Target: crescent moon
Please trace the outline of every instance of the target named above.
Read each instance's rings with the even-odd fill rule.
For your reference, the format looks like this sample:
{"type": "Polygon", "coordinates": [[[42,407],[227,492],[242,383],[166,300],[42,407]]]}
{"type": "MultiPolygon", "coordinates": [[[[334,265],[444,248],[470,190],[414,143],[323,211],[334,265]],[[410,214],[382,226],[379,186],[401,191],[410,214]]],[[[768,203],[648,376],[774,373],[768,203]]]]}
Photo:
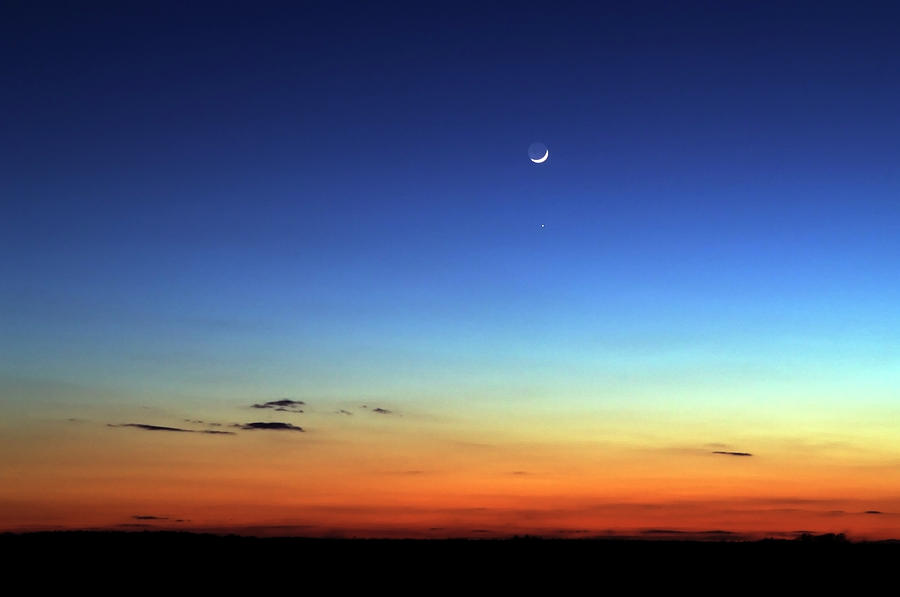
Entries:
{"type": "Polygon", "coordinates": [[[549,149],[547,149],[544,156],[538,159],[536,159],[530,158],[533,163],[538,164],[545,162],[548,159],[549,155],[549,149]]]}

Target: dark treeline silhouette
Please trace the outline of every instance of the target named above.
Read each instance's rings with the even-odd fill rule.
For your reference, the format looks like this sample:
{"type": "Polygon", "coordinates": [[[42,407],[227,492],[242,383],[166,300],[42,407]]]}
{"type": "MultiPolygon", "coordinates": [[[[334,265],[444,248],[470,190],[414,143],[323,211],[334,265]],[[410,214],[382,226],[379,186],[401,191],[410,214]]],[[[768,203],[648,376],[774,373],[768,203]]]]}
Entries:
{"type": "Polygon", "coordinates": [[[614,539],[554,539],[524,536],[507,539],[448,539],[438,540],[270,538],[165,531],[112,532],[62,531],[0,535],[0,548],[7,571],[37,564],[50,565],[57,578],[81,578],[86,570],[96,574],[159,579],[188,578],[254,578],[259,575],[269,587],[289,586],[296,573],[343,582],[355,582],[446,583],[490,582],[528,585],[531,581],[591,577],[598,575],[597,583],[613,578],[651,584],[706,581],[725,576],[748,579],[789,577],[816,578],[839,571],[857,573],[893,569],[900,558],[900,541],[852,542],[840,534],[816,535],[804,534],[793,540],[729,541],[701,541],[614,539]]]}

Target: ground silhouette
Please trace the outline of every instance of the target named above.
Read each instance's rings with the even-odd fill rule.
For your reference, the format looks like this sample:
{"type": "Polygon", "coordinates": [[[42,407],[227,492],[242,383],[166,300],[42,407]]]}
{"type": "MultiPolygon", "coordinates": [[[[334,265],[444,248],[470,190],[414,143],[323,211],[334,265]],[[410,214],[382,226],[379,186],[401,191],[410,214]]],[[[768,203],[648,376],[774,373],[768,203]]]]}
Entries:
{"type": "Polygon", "coordinates": [[[525,536],[508,539],[456,539],[434,540],[274,538],[161,531],[111,532],[63,531],[0,535],[0,548],[8,571],[40,563],[51,566],[54,575],[82,578],[86,571],[139,583],[148,578],[160,582],[238,579],[275,589],[302,585],[311,578],[370,588],[394,584],[434,589],[445,584],[460,586],[488,582],[497,587],[581,581],[605,585],[612,580],[682,589],[685,583],[737,583],[784,578],[822,579],[837,572],[854,574],[893,569],[900,556],[900,541],[852,542],[842,535],[802,535],[793,540],[729,541],[696,541],[620,539],[545,539],[525,536]]]}

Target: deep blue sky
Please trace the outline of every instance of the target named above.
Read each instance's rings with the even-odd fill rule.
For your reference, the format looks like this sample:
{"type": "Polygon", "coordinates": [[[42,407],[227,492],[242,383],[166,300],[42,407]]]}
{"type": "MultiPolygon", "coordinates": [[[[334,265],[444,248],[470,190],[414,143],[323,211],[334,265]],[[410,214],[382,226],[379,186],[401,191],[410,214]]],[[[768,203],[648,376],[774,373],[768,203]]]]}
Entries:
{"type": "Polygon", "coordinates": [[[738,385],[779,375],[897,381],[900,229],[900,12],[889,3],[669,2],[504,5],[339,3],[171,5],[146,9],[13,2],[0,12],[0,242],[3,285],[0,294],[0,372],[8,388],[57,383],[198,398],[253,391],[264,397],[309,393],[422,397],[446,392],[491,395],[506,392],[586,396],[603,384],[675,383],[686,393],[703,379],[738,385]],[[551,160],[536,167],[526,157],[533,140],[549,145],[551,160]]]}

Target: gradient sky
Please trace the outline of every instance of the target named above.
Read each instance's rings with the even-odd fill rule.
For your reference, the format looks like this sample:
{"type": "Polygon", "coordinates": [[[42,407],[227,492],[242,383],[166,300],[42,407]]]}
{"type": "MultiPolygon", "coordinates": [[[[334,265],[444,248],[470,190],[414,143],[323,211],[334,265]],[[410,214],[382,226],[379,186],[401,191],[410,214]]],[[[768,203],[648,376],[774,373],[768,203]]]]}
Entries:
{"type": "Polygon", "coordinates": [[[788,536],[799,530],[846,532],[855,537],[900,537],[900,10],[893,3],[759,2],[483,3],[154,4],[151,8],[5,2],[0,18],[0,529],[174,527],[254,533],[359,536],[500,536],[510,533],[664,535],[656,531],[788,536]],[[526,152],[535,140],[550,147],[550,160],[534,166],[526,152]],[[302,401],[302,413],[252,407],[283,399],[302,401]],[[281,422],[304,430],[237,427],[256,422],[281,422]]]}

